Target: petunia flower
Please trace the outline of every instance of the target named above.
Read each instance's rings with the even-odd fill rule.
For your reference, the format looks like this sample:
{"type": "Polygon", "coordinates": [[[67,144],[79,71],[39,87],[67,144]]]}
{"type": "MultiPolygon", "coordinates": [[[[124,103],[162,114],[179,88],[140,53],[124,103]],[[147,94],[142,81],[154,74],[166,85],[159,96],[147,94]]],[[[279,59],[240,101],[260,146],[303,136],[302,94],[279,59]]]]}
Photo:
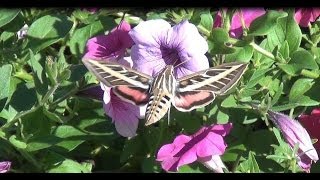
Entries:
{"type": "Polygon", "coordinates": [[[318,140],[314,145],[317,151],[320,152],[320,130],[319,132],[320,124],[320,108],[315,108],[317,109],[313,109],[310,115],[304,114],[300,115],[298,118],[301,123],[306,129],[309,133],[312,138],[314,138],[318,139],[318,140]]]}
{"type": "Polygon", "coordinates": [[[269,111],[268,110],[268,114],[270,118],[274,123],[281,131],[286,141],[287,141],[291,148],[293,148],[297,143],[298,145],[298,153],[301,154],[298,158],[298,164],[304,171],[309,172],[311,167],[312,161],[316,162],[319,159],[316,151],[312,144],[310,137],[305,128],[303,128],[301,124],[297,121],[292,119],[288,116],[277,112],[269,111]]]}
{"type": "Polygon", "coordinates": [[[145,106],[141,107],[132,104],[124,101],[119,98],[116,94],[115,95],[111,89],[111,88],[106,87],[103,85],[101,85],[104,91],[103,102],[104,100],[104,109],[108,116],[112,118],[112,122],[114,122],[117,131],[121,136],[128,137],[132,137],[136,135],[136,131],[138,127],[139,122],[139,118],[145,117],[144,116],[146,108],[145,106]]]}
{"type": "Polygon", "coordinates": [[[126,52],[126,49],[131,47],[133,44],[133,42],[128,33],[131,29],[131,25],[124,21],[120,24],[120,25],[112,30],[109,34],[105,35],[100,35],[89,39],[86,45],[87,51],[84,57],[89,58],[100,60],[122,56],[124,56],[126,52]]]}
{"type": "Polygon", "coordinates": [[[228,134],[233,124],[230,123],[222,125],[213,125],[206,127],[202,127],[198,132],[193,135],[189,136],[185,135],[179,135],[174,139],[173,143],[162,146],[158,152],[157,157],[157,161],[161,161],[161,165],[164,170],[169,171],[178,171],[179,167],[188,164],[192,163],[196,161],[203,163],[203,164],[216,172],[223,172],[221,168],[225,168],[219,156],[224,153],[227,146],[223,138],[225,136],[228,134]]]}
{"type": "Polygon", "coordinates": [[[303,27],[308,27],[309,23],[312,22],[316,21],[316,20],[320,15],[320,8],[297,8],[295,14],[295,19],[298,24],[303,27]]]}
{"type": "MultiPolygon", "coordinates": [[[[124,21],[120,26],[114,29],[107,35],[101,35],[88,40],[87,45],[87,52],[84,57],[93,59],[98,60],[107,60],[114,61],[125,66],[132,67],[132,61],[130,57],[124,57],[125,55],[126,49],[132,46],[133,42],[128,33],[131,28],[129,24],[124,21]]],[[[139,107],[131,104],[122,100],[112,92],[111,88],[105,87],[101,82],[101,87],[104,92],[103,96],[104,104],[104,108],[107,115],[112,118],[112,123],[114,121],[117,132],[121,135],[125,137],[130,137],[135,136],[139,121],[139,118],[143,116],[145,111],[145,107],[139,107]]],[[[90,97],[95,97],[95,95],[90,95],[90,97]]],[[[100,92],[96,92],[97,94],[100,92]]]]}
{"type": "MultiPolygon", "coordinates": [[[[246,27],[248,28],[255,19],[265,14],[265,10],[262,8],[244,8],[237,11],[233,16],[230,25],[229,35],[234,38],[240,38],[243,34],[243,29],[241,20],[242,18],[244,22],[246,27]]],[[[222,19],[220,11],[216,16],[215,19],[214,24],[214,28],[223,26],[222,25],[222,19]]]]}
{"type": "Polygon", "coordinates": [[[9,171],[11,166],[11,162],[9,161],[4,161],[0,162],[0,173],[5,173],[9,171]]]}
{"type": "Polygon", "coordinates": [[[209,68],[208,58],[204,55],[208,50],[208,45],[206,41],[199,33],[195,25],[191,24],[186,20],[172,27],[169,23],[161,19],[150,20],[139,23],[136,27],[132,29],[129,33],[135,44],[131,47],[131,56],[134,63],[133,68],[150,75],[153,76],[157,75],[166,65],[180,65],[174,69],[174,75],[178,78],[195,72],[209,68]]]}

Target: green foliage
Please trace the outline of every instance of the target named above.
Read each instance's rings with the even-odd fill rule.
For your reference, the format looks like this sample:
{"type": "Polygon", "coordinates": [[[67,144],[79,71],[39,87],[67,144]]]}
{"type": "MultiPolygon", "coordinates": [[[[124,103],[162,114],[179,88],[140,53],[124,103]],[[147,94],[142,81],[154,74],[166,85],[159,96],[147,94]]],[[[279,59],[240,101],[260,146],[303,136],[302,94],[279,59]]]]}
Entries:
{"type": "MultiPolygon", "coordinates": [[[[192,135],[205,125],[232,123],[233,127],[225,139],[228,146],[221,158],[230,172],[302,172],[297,164],[297,152],[284,141],[279,132],[268,120],[265,113],[269,110],[290,112],[294,117],[305,111],[309,112],[320,103],[320,82],[319,78],[320,50],[320,22],[312,23],[309,28],[300,28],[294,18],[294,9],[267,10],[265,14],[254,20],[244,31],[244,35],[236,39],[230,36],[230,17],[237,11],[229,10],[222,16],[224,23],[221,27],[214,27],[217,9],[197,8],[164,10],[160,9],[146,12],[140,12],[134,9],[101,9],[94,14],[84,9],[39,9],[0,9],[0,160],[12,160],[12,172],[37,172],[62,173],[77,172],[81,173],[100,172],[164,172],[157,158],[158,150],[164,145],[172,142],[178,134],[192,135]],[[112,121],[105,113],[102,101],[80,96],[79,92],[97,82],[94,76],[88,72],[80,60],[86,51],[86,44],[89,38],[110,32],[120,21],[123,12],[127,12],[125,19],[134,26],[143,20],[162,19],[174,24],[186,19],[195,26],[208,43],[208,57],[211,66],[229,62],[244,62],[250,65],[236,87],[223,96],[216,97],[214,102],[205,107],[188,112],[181,112],[172,107],[169,122],[164,118],[154,125],[146,127],[140,122],[136,137],[126,138],[118,134],[112,121]],[[25,38],[18,38],[16,33],[27,23],[29,27],[25,38]],[[252,106],[260,105],[258,111],[252,106]]],[[[210,172],[200,161],[180,167],[179,173],[189,172],[193,173],[210,172]]],[[[320,167],[317,163],[310,172],[320,172],[320,167]]]]}

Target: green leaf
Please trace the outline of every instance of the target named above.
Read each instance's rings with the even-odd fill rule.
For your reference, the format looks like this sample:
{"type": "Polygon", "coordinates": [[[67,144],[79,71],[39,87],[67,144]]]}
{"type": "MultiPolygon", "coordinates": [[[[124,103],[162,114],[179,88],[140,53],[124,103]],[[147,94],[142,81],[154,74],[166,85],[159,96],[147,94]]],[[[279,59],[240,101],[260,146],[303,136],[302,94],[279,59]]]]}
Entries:
{"type": "Polygon", "coordinates": [[[209,172],[207,168],[203,165],[199,163],[194,163],[186,165],[180,167],[178,172],[181,173],[198,173],[209,172]]]}
{"type": "Polygon", "coordinates": [[[281,111],[288,110],[294,108],[295,108],[300,105],[297,103],[290,103],[288,104],[280,105],[271,107],[271,110],[274,111],[281,111]]]}
{"type": "Polygon", "coordinates": [[[210,11],[206,11],[208,12],[203,12],[200,16],[201,19],[199,24],[198,27],[198,29],[199,27],[201,32],[201,30],[205,31],[205,35],[206,34],[209,36],[213,28],[213,19],[211,14],[210,11]]]}
{"type": "Polygon", "coordinates": [[[302,78],[297,80],[296,80],[294,84],[292,86],[289,95],[289,101],[292,102],[296,102],[300,99],[302,95],[310,89],[314,83],[312,79],[302,78]]]}
{"type": "Polygon", "coordinates": [[[62,141],[63,139],[60,138],[52,135],[45,135],[43,136],[38,136],[30,138],[27,143],[27,146],[26,150],[30,152],[37,151],[42,150],[40,149],[45,149],[57,144],[58,143],[62,141]]]}
{"type": "Polygon", "coordinates": [[[217,124],[224,124],[228,123],[229,117],[230,116],[226,113],[220,110],[218,110],[216,118],[217,122],[217,124]]]}
{"type": "Polygon", "coordinates": [[[267,39],[268,43],[268,45],[272,51],[277,45],[279,45],[283,44],[286,40],[288,42],[289,50],[290,54],[297,50],[300,45],[302,37],[302,35],[301,30],[299,26],[295,21],[293,12],[287,16],[287,17],[279,19],[277,24],[268,35],[267,39]]]}
{"type": "Polygon", "coordinates": [[[239,47],[234,48],[237,50],[235,52],[231,54],[227,54],[226,57],[226,62],[234,62],[236,60],[238,62],[244,62],[246,63],[250,61],[253,55],[253,47],[249,45],[239,48],[239,47]]]}
{"type": "Polygon", "coordinates": [[[257,36],[267,35],[277,24],[278,19],[285,17],[288,15],[286,12],[282,12],[273,10],[268,10],[267,13],[257,18],[251,23],[250,28],[248,34],[252,35],[257,36]]]}
{"type": "Polygon", "coordinates": [[[302,95],[302,96],[299,97],[295,102],[301,106],[316,106],[320,104],[319,101],[312,100],[310,97],[302,95]]]}
{"type": "Polygon", "coordinates": [[[293,53],[290,61],[289,64],[297,64],[300,69],[304,69],[303,68],[314,70],[319,69],[319,68],[313,57],[313,55],[306,50],[302,49],[297,51],[296,51],[293,53]]]}
{"type": "Polygon", "coordinates": [[[34,83],[35,85],[38,97],[38,101],[40,102],[42,97],[43,96],[47,93],[48,89],[48,79],[45,75],[45,72],[43,71],[45,64],[44,66],[45,61],[41,61],[41,55],[39,54],[34,55],[34,54],[31,49],[29,49],[30,59],[29,61],[33,72],[34,83]],[[41,63],[43,64],[40,64],[41,63]]]}
{"type": "Polygon", "coordinates": [[[254,152],[250,151],[249,152],[248,159],[240,164],[238,168],[239,168],[241,172],[250,173],[256,173],[260,172],[260,169],[258,164],[255,158],[254,152]]]}
{"type": "Polygon", "coordinates": [[[56,166],[48,170],[49,173],[90,173],[90,167],[88,167],[70,159],[66,159],[60,163],[56,166]]]}
{"type": "Polygon", "coordinates": [[[255,70],[249,81],[246,85],[246,89],[247,87],[248,89],[254,87],[260,80],[261,79],[266,76],[265,74],[269,71],[273,69],[274,68],[267,68],[265,69],[261,69],[255,70]]]}
{"type": "Polygon", "coordinates": [[[281,46],[279,50],[279,54],[280,52],[281,54],[284,59],[288,59],[290,54],[289,53],[290,51],[288,42],[285,40],[283,44],[281,46]]]}
{"type": "Polygon", "coordinates": [[[20,149],[25,149],[27,146],[27,144],[16,137],[16,135],[12,135],[11,137],[10,135],[9,141],[11,144],[20,149]]]}
{"type": "MultiPolygon", "coordinates": [[[[28,134],[32,135],[33,138],[35,138],[38,136],[43,136],[48,135],[50,134],[51,126],[50,121],[44,116],[42,108],[38,108],[32,113],[30,113],[24,116],[21,121],[21,126],[24,128],[21,128],[22,133],[27,135],[28,134]]],[[[33,109],[35,107],[33,107],[29,109],[33,109]]]]}
{"type": "Polygon", "coordinates": [[[67,151],[71,151],[74,149],[86,140],[86,134],[78,129],[68,125],[63,125],[56,128],[53,134],[58,137],[63,139],[65,140],[57,144],[57,146],[61,147],[67,150],[67,151]]]}
{"type": "Polygon", "coordinates": [[[47,15],[38,19],[34,22],[31,25],[27,33],[26,49],[30,48],[35,53],[59,41],[65,37],[71,29],[72,27],[72,21],[70,21],[66,15],[47,15]]]}
{"type": "MultiPolygon", "coordinates": [[[[12,40],[15,35],[15,33],[6,31],[3,31],[1,34],[0,38],[0,42],[8,43],[5,41],[7,41],[11,38],[12,38],[12,40]]],[[[6,43],[5,45],[7,45],[6,43]]]]}
{"type": "Polygon", "coordinates": [[[126,162],[129,158],[134,156],[140,149],[143,145],[143,143],[140,136],[136,136],[136,137],[130,139],[125,142],[123,150],[120,157],[120,162],[122,163],[126,162]]]}
{"type": "Polygon", "coordinates": [[[74,33],[70,40],[69,44],[71,53],[77,56],[78,57],[82,56],[84,52],[86,43],[87,43],[87,40],[95,35],[96,35],[103,32],[103,27],[100,21],[97,21],[93,23],[84,27],[77,29],[74,33]]]}
{"type": "Polygon", "coordinates": [[[3,8],[1,9],[0,10],[0,27],[1,27],[7,24],[13,20],[20,12],[20,9],[7,9],[3,8]]]}
{"type": "Polygon", "coordinates": [[[226,108],[235,107],[237,106],[237,104],[234,96],[233,95],[229,95],[227,98],[222,101],[221,106],[226,108]]]}
{"type": "Polygon", "coordinates": [[[1,67],[0,68],[0,112],[1,112],[6,103],[6,99],[9,97],[10,93],[10,81],[11,77],[12,67],[10,64],[8,64],[1,67]]]}
{"type": "Polygon", "coordinates": [[[142,164],[142,172],[147,173],[149,173],[160,172],[161,170],[159,163],[155,160],[155,157],[150,157],[148,158],[144,158],[142,164]]]}
{"type": "Polygon", "coordinates": [[[36,104],[37,100],[36,92],[33,83],[20,83],[15,87],[17,88],[12,88],[12,93],[13,93],[10,100],[10,104],[12,108],[19,112],[21,111],[25,111],[30,109],[36,104]]]}
{"type": "Polygon", "coordinates": [[[280,85],[277,91],[274,92],[276,92],[273,97],[271,103],[272,106],[276,104],[278,101],[280,97],[283,92],[283,83],[280,83],[280,85]]]}
{"type": "Polygon", "coordinates": [[[229,47],[225,44],[229,42],[229,35],[227,31],[221,28],[214,28],[208,40],[209,48],[209,52],[212,54],[228,54],[233,53],[236,51],[235,48],[229,47]]]}

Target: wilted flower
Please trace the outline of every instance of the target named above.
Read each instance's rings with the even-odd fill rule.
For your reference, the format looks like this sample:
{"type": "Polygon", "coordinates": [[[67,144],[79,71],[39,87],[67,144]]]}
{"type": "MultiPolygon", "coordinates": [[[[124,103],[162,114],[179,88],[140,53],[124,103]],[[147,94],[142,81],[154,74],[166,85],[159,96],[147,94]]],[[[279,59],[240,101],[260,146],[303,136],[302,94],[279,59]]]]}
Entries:
{"type": "Polygon", "coordinates": [[[26,23],[17,33],[18,39],[23,39],[26,35],[29,28],[29,27],[26,23]]]}
{"type": "MultiPolygon", "coordinates": [[[[251,23],[257,18],[265,14],[265,10],[262,8],[257,8],[253,9],[250,8],[246,9],[241,9],[234,14],[233,16],[230,24],[231,24],[229,33],[231,37],[238,38],[242,36],[243,34],[243,29],[241,20],[242,18],[244,22],[246,27],[250,27],[251,23]]],[[[221,27],[222,25],[222,20],[221,13],[219,12],[216,17],[214,23],[214,27],[221,27]]]]}
{"type": "Polygon", "coordinates": [[[298,8],[295,13],[295,19],[298,24],[303,27],[308,27],[309,23],[312,22],[316,21],[316,20],[320,15],[320,8],[298,8]]]}
{"type": "MultiPolygon", "coordinates": [[[[132,67],[132,62],[130,57],[122,57],[125,55],[126,49],[132,46],[133,42],[128,34],[130,27],[129,23],[124,22],[107,35],[101,35],[93,38],[88,41],[87,46],[87,52],[84,57],[99,60],[107,60],[114,61],[125,66],[132,67]]],[[[127,137],[131,137],[136,135],[136,130],[138,126],[140,116],[145,113],[145,107],[139,107],[123,101],[110,90],[110,88],[106,87],[101,83],[101,87],[104,91],[103,99],[104,101],[104,108],[107,115],[112,118],[112,120],[115,124],[117,132],[121,135],[127,137]]]]}
{"type": "Polygon", "coordinates": [[[90,7],[86,8],[82,8],[85,10],[91,13],[92,14],[96,13],[100,8],[94,7],[90,7]]]}
{"type": "Polygon", "coordinates": [[[268,110],[268,114],[270,118],[276,125],[281,131],[285,139],[292,148],[297,144],[298,144],[298,153],[302,155],[298,157],[298,164],[301,168],[307,172],[309,172],[311,167],[312,161],[316,162],[318,159],[318,155],[315,149],[312,144],[309,134],[307,132],[298,121],[292,119],[288,116],[277,112],[269,111],[268,110]]]}
{"type": "Polygon", "coordinates": [[[209,66],[208,60],[205,54],[208,50],[208,45],[206,41],[199,33],[195,26],[187,21],[184,21],[172,27],[169,23],[161,19],[156,20],[151,20],[139,23],[136,27],[131,30],[129,34],[135,43],[131,49],[131,56],[134,63],[133,67],[139,71],[154,76],[168,64],[177,65],[183,62],[185,62],[174,69],[175,77],[181,77],[200,70],[207,69],[209,66]]]}
{"type": "Polygon", "coordinates": [[[0,162],[0,173],[5,173],[9,171],[11,166],[11,162],[9,161],[2,161],[4,162],[0,162]]]}
{"type": "Polygon", "coordinates": [[[221,169],[225,167],[221,161],[220,156],[224,153],[227,146],[223,138],[225,136],[228,134],[233,124],[230,123],[222,125],[212,125],[208,127],[202,127],[198,132],[193,135],[189,136],[185,135],[180,135],[176,137],[173,143],[162,146],[158,152],[157,157],[157,161],[161,161],[162,168],[167,171],[178,171],[178,167],[198,161],[216,172],[223,172],[221,169]]]}
{"type": "Polygon", "coordinates": [[[315,110],[314,108],[310,115],[303,114],[299,116],[299,119],[301,123],[306,129],[309,133],[312,138],[315,138],[319,140],[314,144],[314,145],[317,151],[320,152],[320,130],[319,132],[320,124],[320,108],[316,108],[315,110]]]}

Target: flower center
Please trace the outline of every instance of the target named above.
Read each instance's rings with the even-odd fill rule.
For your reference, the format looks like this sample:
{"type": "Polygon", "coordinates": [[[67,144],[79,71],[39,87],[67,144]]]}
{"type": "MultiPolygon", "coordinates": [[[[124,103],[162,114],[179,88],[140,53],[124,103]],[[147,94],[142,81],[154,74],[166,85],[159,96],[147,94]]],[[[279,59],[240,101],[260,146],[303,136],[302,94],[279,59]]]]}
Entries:
{"type": "Polygon", "coordinates": [[[177,47],[170,47],[163,45],[161,45],[160,48],[162,56],[162,57],[167,65],[175,65],[179,64],[180,61],[179,52],[177,49],[177,47]]]}

